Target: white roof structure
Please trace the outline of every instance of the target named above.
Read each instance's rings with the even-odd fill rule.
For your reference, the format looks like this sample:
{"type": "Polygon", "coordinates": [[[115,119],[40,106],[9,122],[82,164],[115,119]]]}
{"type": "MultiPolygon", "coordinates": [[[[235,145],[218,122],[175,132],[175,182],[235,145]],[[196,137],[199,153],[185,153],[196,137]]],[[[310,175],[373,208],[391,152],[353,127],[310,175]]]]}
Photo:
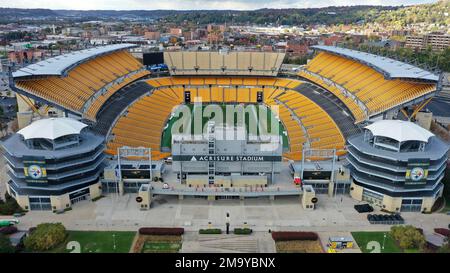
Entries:
{"type": "Polygon", "coordinates": [[[137,47],[133,44],[114,44],[103,46],[90,48],[50,58],[25,67],[13,72],[13,77],[15,78],[35,76],[61,76],[67,71],[79,64],[87,61],[92,58],[96,56],[130,48],[137,47]]]}
{"type": "Polygon", "coordinates": [[[53,140],[63,136],[76,134],[80,134],[82,129],[89,126],[85,124],[71,118],[50,118],[48,119],[42,119],[34,122],[28,126],[18,131],[18,134],[21,134],[25,140],[31,139],[35,139],[40,138],[53,140]]]}
{"type": "Polygon", "coordinates": [[[381,120],[365,127],[367,129],[371,131],[374,136],[381,136],[390,138],[396,140],[400,142],[411,141],[415,141],[428,142],[429,138],[434,136],[434,134],[418,125],[412,122],[405,121],[399,120],[381,120]]]}
{"type": "Polygon", "coordinates": [[[363,52],[349,49],[332,46],[313,46],[313,48],[331,53],[343,56],[347,58],[352,59],[359,62],[371,67],[390,78],[406,78],[426,80],[433,81],[439,81],[439,76],[434,74],[433,73],[409,64],[385,57],[363,52]]]}

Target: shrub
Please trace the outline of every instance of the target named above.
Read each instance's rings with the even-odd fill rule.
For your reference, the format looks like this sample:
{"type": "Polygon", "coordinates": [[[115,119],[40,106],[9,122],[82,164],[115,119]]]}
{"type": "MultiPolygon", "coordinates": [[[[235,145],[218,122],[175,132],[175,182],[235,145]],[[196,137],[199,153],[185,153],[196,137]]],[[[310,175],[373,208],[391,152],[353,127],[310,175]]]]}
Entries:
{"type": "Polygon", "coordinates": [[[245,235],[250,234],[252,233],[252,229],[246,228],[235,228],[234,230],[234,234],[241,235],[245,235]]]}
{"type": "Polygon", "coordinates": [[[5,200],[1,202],[0,203],[0,215],[12,215],[16,213],[21,213],[25,211],[19,206],[19,205],[15,199],[8,194],[6,192],[5,196],[5,200]]]}
{"type": "Polygon", "coordinates": [[[183,235],[184,233],[184,228],[168,228],[150,227],[144,227],[139,229],[139,234],[144,235],[183,235]]]}
{"type": "Polygon", "coordinates": [[[423,248],[423,246],[425,246],[426,241],[424,235],[421,234],[419,230],[414,227],[414,226],[409,225],[407,226],[395,226],[391,227],[391,235],[398,243],[401,248],[406,249],[419,248],[423,248]]]}
{"type": "Polygon", "coordinates": [[[283,241],[300,240],[304,240],[304,241],[308,240],[313,241],[318,240],[318,236],[317,233],[313,232],[272,232],[272,236],[273,240],[278,241],[283,241]]]}
{"type": "Polygon", "coordinates": [[[10,240],[5,235],[1,234],[0,235],[0,253],[14,253],[15,251],[14,247],[11,244],[10,240]]]}
{"type": "Polygon", "coordinates": [[[417,228],[417,229],[422,236],[424,233],[422,228],[417,228]]]}
{"type": "Polygon", "coordinates": [[[449,229],[441,228],[435,228],[434,231],[435,233],[448,237],[450,237],[450,231],[449,229]]]}
{"type": "Polygon", "coordinates": [[[220,229],[200,229],[199,232],[199,234],[221,234],[222,232],[222,230],[220,229]]]}
{"type": "Polygon", "coordinates": [[[14,199],[8,192],[5,192],[5,199],[6,201],[10,201],[14,199]]]}
{"type": "Polygon", "coordinates": [[[67,235],[65,227],[60,223],[45,223],[43,224],[39,224],[33,232],[29,236],[25,238],[24,243],[26,249],[33,251],[43,251],[51,249],[62,243],[66,238],[67,235]]]}
{"type": "Polygon", "coordinates": [[[95,202],[105,197],[104,195],[101,195],[97,197],[91,199],[92,202],[95,202]]]}
{"type": "Polygon", "coordinates": [[[17,227],[13,226],[8,226],[10,227],[4,227],[0,228],[0,234],[8,235],[16,233],[18,231],[17,227]]]}

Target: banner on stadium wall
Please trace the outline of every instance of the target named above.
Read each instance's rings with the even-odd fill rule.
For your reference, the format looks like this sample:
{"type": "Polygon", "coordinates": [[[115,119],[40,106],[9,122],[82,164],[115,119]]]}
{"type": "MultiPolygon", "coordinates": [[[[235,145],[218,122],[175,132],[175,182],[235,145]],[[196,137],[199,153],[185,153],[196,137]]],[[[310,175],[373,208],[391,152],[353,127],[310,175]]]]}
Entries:
{"type": "Polygon", "coordinates": [[[24,173],[26,182],[31,183],[48,183],[47,178],[46,163],[45,158],[31,157],[24,157],[24,162],[23,160],[24,168],[24,173]]]}
{"type": "Polygon", "coordinates": [[[173,161],[206,162],[212,161],[217,162],[264,162],[281,161],[283,157],[279,156],[262,156],[240,155],[184,155],[177,155],[179,156],[173,155],[173,161]]]}
{"type": "Polygon", "coordinates": [[[409,159],[408,162],[406,173],[405,181],[405,185],[425,185],[427,181],[428,175],[428,171],[430,164],[430,160],[428,159],[409,159]]]}

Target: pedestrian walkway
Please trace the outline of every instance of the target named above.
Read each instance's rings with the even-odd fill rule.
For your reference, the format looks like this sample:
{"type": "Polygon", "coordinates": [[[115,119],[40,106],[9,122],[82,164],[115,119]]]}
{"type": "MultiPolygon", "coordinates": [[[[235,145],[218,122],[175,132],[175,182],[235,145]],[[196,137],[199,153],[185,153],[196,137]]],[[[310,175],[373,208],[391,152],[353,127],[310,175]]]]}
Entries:
{"type": "Polygon", "coordinates": [[[211,252],[218,253],[275,253],[275,245],[271,237],[266,235],[264,232],[256,232],[250,235],[219,234],[213,235],[199,234],[195,232],[187,232],[183,237],[183,245],[180,252],[185,253],[207,253],[211,252]]]}

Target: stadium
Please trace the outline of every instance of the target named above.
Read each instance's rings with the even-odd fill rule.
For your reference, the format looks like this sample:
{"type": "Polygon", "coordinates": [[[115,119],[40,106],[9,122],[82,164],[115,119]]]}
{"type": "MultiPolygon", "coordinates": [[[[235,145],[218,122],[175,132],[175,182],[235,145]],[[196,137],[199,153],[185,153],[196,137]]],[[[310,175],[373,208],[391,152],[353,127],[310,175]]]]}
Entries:
{"type": "Polygon", "coordinates": [[[169,70],[164,73],[151,72],[128,51],[136,46],[132,44],[116,44],[87,49],[47,59],[12,72],[10,82],[19,99],[19,127],[23,129],[2,144],[9,171],[8,191],[24,209],[58,210],[67,208],[82,200],[96,198],[103,192],[138,193],[139,209],[151,208],[152,196],[161,194],[209,199],[299,196],[303,207],[309,209],[320,199],[320,194],[349,194],[355,199],[372,203],[388,211],[431,211],[434,203],[442,194],[448,146],[428,131],[410,122],[441,89],[441,76],[409,64],[376,55],[330,46],[314,46],[315,57],[305,66],[293,71],[283,68],[284,53],[268,52],[209,52],[185,51],[160,53],[169,70]],[[38,133],[50,127],[56,120],[48,117],[67,117],[78,121],[60,134],[48,136],[38,133]],[[48,179],[30,179],[29,167],[47,171],[48,179]],[[241,139],[220,139],[220,132],[241,135],[241,139]],[[384,119],[398,121],[400,130],[390,130],[393,124],[383,124],[384,119]],[[85,152],[74,156],[73,145],[85,146],[85,152]],[[204,129],[196,133],[195,124],[204,129]],[[222,117],[210,112],[222,112],[222,117]],[[183,135],[175,129],[183,128],[183,135]],[[40,126],[34,125],[40,119],[40,126]]]}

